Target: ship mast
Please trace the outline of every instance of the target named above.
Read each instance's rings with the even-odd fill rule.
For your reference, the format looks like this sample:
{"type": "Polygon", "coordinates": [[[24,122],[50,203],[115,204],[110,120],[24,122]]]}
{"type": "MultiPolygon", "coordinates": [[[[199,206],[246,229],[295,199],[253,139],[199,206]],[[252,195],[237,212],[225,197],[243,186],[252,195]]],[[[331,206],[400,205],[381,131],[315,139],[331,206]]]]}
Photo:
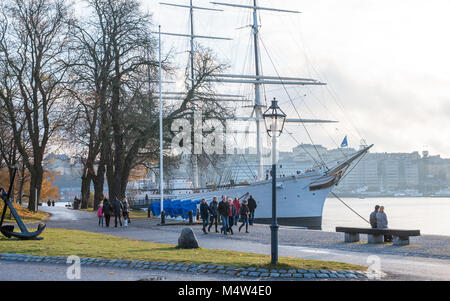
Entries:
{"type": "MultiPolygon", "coordinates": [[[[194,64],[194,39],[198,38],[217,39],[230,40],[226,38],[207,36],[196,36],[194,33],[194,9],[206,10],[211,11],[222,11],[224,10],[202,7],[194,6],[192,0],[190,0],[189,5],[183,5],[168,3],[160,2],[161,5],[165,5],[175,7],[189,8],[190,22],[190,34],[188,35],[183,34],[163,33],[162,34],[177,36],[182,36],[190,38],[190,48],[189,55],[190,65],[191,89],[193,89],[195,83],[194,64]]],[[[193,172],[193,184],[194,188],[199,188],[199,180],[198,159],[197,154],[193,153],[192,156],[193,172]]]]}
{"type": "MultiPolygon", "coordinates": [[[[262,110],[264,106],[261,101],[261,85],[264,81],[261,81],[262,77],[260,66],[259,36],[259,30],[258,17],[257,13],[260,9],[283,12],[298,13],[298,11],[282,10],[259,7],[257,1],[258,0],[253,0],[253,6],[216,2],[210,2],[217,5],[228,6],[243,8],[249,8],[253,10],[253,24],[251,25],[253,33],[253,39],[255,66],[255,76],[250,76],[256,80],[252,81],[248,81],[254,83],[255,93],[254,111],[256,119],[256,135],[257,133],[256,141],[258,168],[258,180],[262,180],[264,178],[262,148],[262,137],[261,133],[262,127],[262,110]]],[[[245,76],[225,75],[224,77],[239,77],[242,79],[236,80],[221,80],[227,82],[246,82],[242,78],[248,78],[249,76],[245,76]]]]}
{"type": "MultiPolygon", "coordinates": [[[[193,89],[194,85],[194,35],[193,6],[192,0],[190,0],[190,8],[189,6],[190,14],[190,36],[191,34],[190,41],[190,59],[191,79],[191,89],[193,89]]],[[[193,187],[198,189],[199,185],[199,180],[198,159],[197,154],[194,153],[192,158],[193,172],[193,187]]]]}
{"type": "MultiPolygon", "coordinates": [[[[263,179],[263,168],[262,145],[261,124],[262,112],[260,83],[255,83],[255,102],[254,109],[255,115],[258,120],[256,122],[256,130],[257,138],[256,144],[257,148],[258,170],[258,179],[261,180],[263,179]]],[[[255,74],[257,77],[261,75],[260,70],[259,37],[259,31],[257,13],[257,0],[253,0],[254,7],[253,12],[253,39],[254,43],[255,65],[255,74]]]]}

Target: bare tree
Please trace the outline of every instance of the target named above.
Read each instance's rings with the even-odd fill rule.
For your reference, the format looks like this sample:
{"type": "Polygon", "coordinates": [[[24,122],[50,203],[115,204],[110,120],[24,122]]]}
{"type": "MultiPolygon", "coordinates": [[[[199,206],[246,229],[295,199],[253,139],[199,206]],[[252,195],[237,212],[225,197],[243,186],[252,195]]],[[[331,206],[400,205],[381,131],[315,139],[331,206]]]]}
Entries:
{"type": "MultiPolygon", "coordinates": [[[[82,175],[82,195],[88,195],[89,183],[93,179],[95,191],[95,209],[103,192],[104,178],[106,174],[110,198],[124,198],[131,171],[139,165],[154,166],[159,157],[159,115],[158,100],[155,94],[157,79],[156,47],[154,35],[151,31],[151,16],[142,12],[139,1],[111,0],[86,0],[92,13],[74,24],[74,42],[70,51],[77,54],[78,60],[68,68],[75,86],[70,96],[77,102],[75,118],[70,124],[69,142],[75,141],[84,167],[82,175]]],[[[210,50],[198,47],[195,63],[196,76],[193,86],[187,87],[186,98],[176,105],[164,107],[164,140],[167,145],[171,139],[170,125],[173,120],[179,118],[193,118],[192,110],[202,110],[205,118],[218,118],[222,120],[230,113],[212,98],[213,88],[205,79],[215,73],[221,72],[225,66],[217,63],[210,50]]],[[[163,68],[170,73],[172,69],[167,56],[163,61],[163,68]]],[[[169,162],[176,165],[177,159],[166,154],[169,162]]]]}
{"type": "Polygon", "coordinates": [[[3,17],[1,21],[2,39],[0,43],[0,50],[2,58],[9,69],[9,75],[17,81],[18,94],[5,98],[5,108],[16,146],[23,158],[24,163],[31,174],[30,187],[29,210],[35,210],[35,196],[39,198],[44,172],[42,163],[47,146],[53,135],[64,123],[67,119],[63,106],[66,93],[65,86],[67,78],[66,67],[61,58],[68,56],[67,47],[69,43],[68,36],[70,20],[70,14],[68,8],[63,0],[10,0],[5,4],[3,17]],[[22,113],[25,121],[24,129],[31,140],[32,153],[30,157],[22,140],[19,117],[22,113]]]}

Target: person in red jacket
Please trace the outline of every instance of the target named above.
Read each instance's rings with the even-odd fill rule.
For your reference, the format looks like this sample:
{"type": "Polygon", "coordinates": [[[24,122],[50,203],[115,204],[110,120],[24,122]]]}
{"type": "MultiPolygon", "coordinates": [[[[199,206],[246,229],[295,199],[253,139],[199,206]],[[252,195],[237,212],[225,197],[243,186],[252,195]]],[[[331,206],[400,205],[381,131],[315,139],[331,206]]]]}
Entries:
{"type": "Polygon", "coordinates": [[[234,206],[231,198],[228,198],[228,204],[229,210],[228,219],[229,223],[228,228],[228,232],[229,230],[232,235],[233,233],[232,227],[234,224],[234,218],[237,212],[235,206],[234,206]]]}
{"type": "Polygon", "coordinates": [[[241,205],[238,199],[239,198],[234,198],[233,203],[234,208],[235,206],[236,211],[236,215],[234,217],[234,225],[236,225],[236,227],[239,219],[239,214],[241,205]]]}
{"type": "Polygon", "coordinates": [[[97,213],[97,215],[99,219],[99,226],[103,227],[104,225],[104,219],[103,206],[103,202],[100,202],[97,213]]]}

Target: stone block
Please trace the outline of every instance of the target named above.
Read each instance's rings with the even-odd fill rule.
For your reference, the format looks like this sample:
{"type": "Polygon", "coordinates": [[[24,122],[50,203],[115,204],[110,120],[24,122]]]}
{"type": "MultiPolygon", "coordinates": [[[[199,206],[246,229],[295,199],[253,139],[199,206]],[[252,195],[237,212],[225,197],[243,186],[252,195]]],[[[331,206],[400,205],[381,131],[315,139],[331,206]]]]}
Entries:
{"type": "Polygon", "coordinates": [[[360,234],[358,233],[345,233],[345,242],[348,243],[358,242],[360,239],[360,234]]]}
{"type": "Polygon", "coordinates": [[[409,244],[409,237],[404,237],[394,236],[393,243],[393,245],[398,246],[410,245],[409,244]]]}
{"type": "Polygon", "coordinates": [[[370,244],[374,244],[383,243],[384,241],[384,235],[376,235],[368,234],[368,243],[370,244]]]}

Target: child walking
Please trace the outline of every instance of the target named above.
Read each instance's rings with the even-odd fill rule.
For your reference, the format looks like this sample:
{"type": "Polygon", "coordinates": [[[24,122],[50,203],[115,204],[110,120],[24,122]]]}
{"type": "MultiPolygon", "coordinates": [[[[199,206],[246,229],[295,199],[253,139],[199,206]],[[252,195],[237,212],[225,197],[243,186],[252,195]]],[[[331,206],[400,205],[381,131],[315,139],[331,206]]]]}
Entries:
{"type": "Polygon", "coordinates": [[[97,213],[97,215],[99,219],[99,226],[103,227],[104,225],[104,221],[103,206],[103,202],[100,202],[97,213]]]}

